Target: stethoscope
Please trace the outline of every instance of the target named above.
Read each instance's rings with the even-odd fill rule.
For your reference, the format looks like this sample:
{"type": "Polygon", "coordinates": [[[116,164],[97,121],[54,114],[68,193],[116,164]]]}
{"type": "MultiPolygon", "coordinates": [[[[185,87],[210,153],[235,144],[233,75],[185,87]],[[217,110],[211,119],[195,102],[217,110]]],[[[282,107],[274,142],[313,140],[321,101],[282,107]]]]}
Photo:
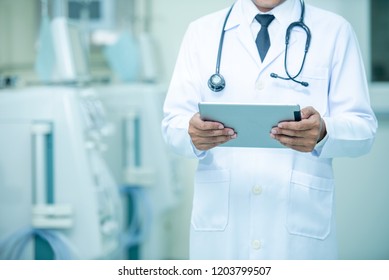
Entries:
{"type": "MultiPolygon", "coordinates": [[[[309,87],[309,83],[302,81],[295,80],[301,73],[304,66],[307,53],[309,49],[311,38],[311,33],[309,27],[304,23],[305,9],[305,5],[304,0],[300,0],[301,6],[301,13],[299,21],[291,23],[288,27],[286,32],[285,41],[285,47],[284,66],[287,77],[282,77],[275,73],[271,73],[270,77],[278,79],[287,80],[291,80],[305,87],[309,87]],[[304,55],[301,66],[297,74],[293,76],[289,73],[287,65],[287,59],[289,42],[292,30],[298,27],[303,29],[306,34],[306,41],[305,46],[304,55]]],[[[225,88],[226,84],[224,77],[220,73],[220,69],[222,53],[223,46],[225,34],[225,28],[234,5],[232,5],[227,14],[224,22],[220,40],[219,45],[217,59],[216,68],[216,72],[210,77],[208,81],[208,85],[211,90],[215,92],[220,92],[225,88]]]]}

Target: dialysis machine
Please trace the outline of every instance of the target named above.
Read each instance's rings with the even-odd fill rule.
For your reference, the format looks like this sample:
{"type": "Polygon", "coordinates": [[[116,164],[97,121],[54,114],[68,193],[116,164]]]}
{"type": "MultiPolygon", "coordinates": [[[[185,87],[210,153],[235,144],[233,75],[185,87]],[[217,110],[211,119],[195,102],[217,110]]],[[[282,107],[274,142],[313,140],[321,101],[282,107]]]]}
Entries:
{"type": "Polygon", "coordinates": [[[170,258],[169,252],[171,237],[169,215],[176,205],[180,196],[180,189],[175,172],[178,158],[171,154],[164,142],[161,133],[162,107],[166,92],[166,88],[161,85],[143,83],[121,84],[96,87],[99,96],[106,109],[108,119],[114,126],[114,132],[107,138],[108,152],[104,154],[106,161],[112,171],[116,181],[121,183],[123,193],[130,194],[130,198],[123,201],[128,209],[124,219],[127,226],[127,246],[136,250],[129,253],[127,258],[134,259],[163,259],[170,258]]]}
{"type": "Polygon", "coordinates": [[[105,149],[104,136],[108,133],[103,108],[92,89],[72,87],[43,86],[23,89],[0,90],[0,259],[48,259],[53,258],[76,259],[108,259],[121,257],[120,238],[122,220],[121,203],[118,193],[118,188],[109,172],[101,155],[101,151],[105,149]]]}
{"type": "MultiPolygon", "coordinates": [[[[109,259],[113,258],[160,259],[169,258],[169,242],[173,242],[169,230],[169,213],[177,202],[179,191],[175,174],[175,158],[168,152],[161,135],[162,106],[166,91],[164,86],[148,84],[129,84],[97,86],[93,88],[76,87],[80,81],[89,81],[87,58],[82,42],[80,29],[61,15],[50,21],[48,15],[48,1],[42,0],[42,16],[36,64],[37,73],[43,83],[52,85],[0,91],[0,259],[48,259],[52,258],[75,259],[109,259]],[[114,127],[110,135],[105,117],[114,127]],[[113,175],[108,171],[106,161],[113,175]],[[102,102],[107,110],[105,115],[102,102]]],[[[152,81],[155,77],[152,70],[145,78],[152,81]]],[[[113,53],[122,61],[122,53],[113,53]]]]}

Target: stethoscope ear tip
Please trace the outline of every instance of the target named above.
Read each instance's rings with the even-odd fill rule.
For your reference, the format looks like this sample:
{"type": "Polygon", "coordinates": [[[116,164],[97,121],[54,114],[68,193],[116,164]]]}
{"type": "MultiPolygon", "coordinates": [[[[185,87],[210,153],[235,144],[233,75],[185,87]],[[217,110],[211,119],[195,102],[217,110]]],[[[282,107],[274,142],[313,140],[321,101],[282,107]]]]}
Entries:
{"type": "Polygon", "coordinates": [[[290,80],[301,85],[308,88],[309,84],[308,82],[295,80],[295,77],[290,77],[286,78],[278,75],[279,74],[273,73],[272,74],[271,72],[270,77],[277,79],[288,80],[290,80]]]}
{"type": "Polygon", "coordinates": [[[307,87],[309,86],[309,83],[307,82],[302,81],[301,84],[302,86],[307,87]]]}

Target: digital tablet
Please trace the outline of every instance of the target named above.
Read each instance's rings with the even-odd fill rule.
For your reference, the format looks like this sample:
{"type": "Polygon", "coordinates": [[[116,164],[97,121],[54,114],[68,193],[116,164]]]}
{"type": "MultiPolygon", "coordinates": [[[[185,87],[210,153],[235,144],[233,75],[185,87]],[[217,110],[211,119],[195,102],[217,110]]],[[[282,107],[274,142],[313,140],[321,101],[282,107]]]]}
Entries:
{"type": "Polygon", "coordinates": [[[222,123],[225,127],[232,128],[237,134],[237,138],[220,145],[224,147],[245,147],[268,148],[286,148],[282,145],[278,141],[270,137],[271,129],[276,126],[281,122],[286,121],[301,121],[300,105],[294,105],[255,104],[229,103],[220,103],[200,102],[199,109],[201,119],[205,121],[214,121],[222,123]]]}

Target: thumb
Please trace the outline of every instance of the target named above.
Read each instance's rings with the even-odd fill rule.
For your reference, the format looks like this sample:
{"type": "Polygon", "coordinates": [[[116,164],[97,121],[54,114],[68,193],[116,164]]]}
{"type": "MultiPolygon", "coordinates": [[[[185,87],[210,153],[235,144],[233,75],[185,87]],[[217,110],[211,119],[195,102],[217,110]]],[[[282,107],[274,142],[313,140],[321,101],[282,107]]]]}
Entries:
{"type": "Polygon", "coordinates": [[[317,114],[317,112],[313,107],[309,106],[310,107],[306,107],[301,110],[301,118],[304,119],[308,119],[312,116],[316,114],[317,114]]]}

